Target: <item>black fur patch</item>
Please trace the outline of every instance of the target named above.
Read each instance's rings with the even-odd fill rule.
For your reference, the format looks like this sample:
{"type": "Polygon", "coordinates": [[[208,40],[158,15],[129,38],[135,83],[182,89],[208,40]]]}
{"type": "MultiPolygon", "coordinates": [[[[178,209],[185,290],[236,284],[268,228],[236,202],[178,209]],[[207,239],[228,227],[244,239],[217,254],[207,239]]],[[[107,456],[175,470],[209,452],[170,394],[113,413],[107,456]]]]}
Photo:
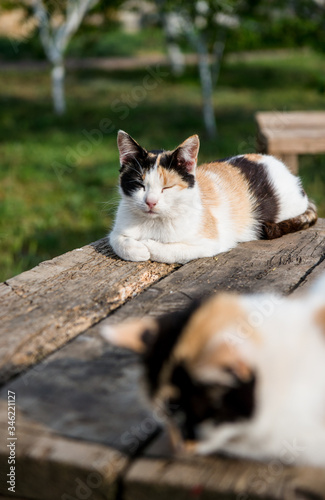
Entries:
{"type": "Polygon", "coordinates": [[[193,313],[199,307],[200,301],[193,301],[187,309],[164,315],[157,319],[158,325],[158,332],[153,343],[151,343],[144,356],[144,361],[150,394],[153,395],[158,388],[159,384],[159,377],[164,364],[168,361],[172,351],[184,327],[193,313]]]}
{"type": "Polygon", "coordinates": [[[267,170],[262,163],[257,163],[248,159],[244,156],[236,156],[227,160],[231,165],[239,169],[242,174],[243,174],[248,182],[250,190],[257,201],[257,213],[258,221],[262,224],[265,222],[275,222],[277,216],[279,212],[279,201],[274,187],[268,176],[267,170]]]}
{"type": "Polygon", "coordinates": [[[168,170],[173,170],[180,174],[181,178],[187,183],[189,188],[194,187],[195,183],[195,179],[194,175],[188,172],[184,163],[181,159],[179,153],[180,148],[177,148],[175,151],[168,153],[163,154],[160,159],[160,165],[168,170]]]}
{"type": "Polygon", "coordinates": [[[226,392],[223,398],[222,405],[221,404],[222,411],[218,413],[217,417],[218,423],[226,421],[233,421],[244,418],[249,418],[253,415],[255,404],[254,395],[256,383],[256,378],[252,376],[252,379],[246,382],[243,382],[238,379],[237,385],[226,392]]]}
{"type": "Polygon", "coordinates": [[[307,209],[304,213],[299,216],[276,223],[265,222],[262,226],[262,234],[261,239],[273,239],[278,238],[284,235],[306,229],[314,225],[317,221],[317,214],[315,210],[311,209],[307,209]]]}
{"type": "MultiPolygon", "coordinates": [[[[171,375],[170,384],[179,389],[180,396],[166,402],[168,412],[177,416],[181,415],[181,420],[178,424],[185,439],[196,439],[195,431],[197,424],[208,418],[213,419],[216,425],[226,421],[233,421],[248,418],[254,413],[254,395],[255,379],[245,383],[238,380],[236,386],[230,389],[220,384],[204,384],[194,380],[183,365],[180,364],[174,367],[171,375]]],[[[192,303],[186,310],[167,314],[158,319],[158,335],[152,336],[150,332],[143,332],[148,349],[144,355],[144,362],[146,373],[146,379],[151,397],[159,389],[160,375],[163,368],[168,362],[184,328],[193,314],[202,303],[198,300],[192,303]]]]}
{"type": "Polygon", "coordinates": [[[164,152],[164,150],[156,149],[152,150],[150,150],[149,153],[151,153],[157,156],[160,154],[163,154],[164,152]]]}
{"type": "Polygon", "coordinates": [[[243,382],[237,379],[237,385],[230,389],[224,385],[216,384],[205,384],[195,381],[188,372],[184,366],[180,364],[174,368],[171,378],[171,384],[179,389],[180,396],[169,401],[169,409],[170,413],[181,414],[180,425],[184,439],[196,439],[196,426],[201,422],[207,419],[211,419],[218,425],[224,422],[241,420],[251,417],[254,411],[254,398],[255,378],[248,382],[243,382]]]}
{"type": "Polygon", "coordinates": [[[147,329],[143,331],[141,335],[141,339],[143,343],[148,348],[152,346],[154,344],[155,340],[155,332],[150,330],[151,329],[147,329]]]}
{"type": "Polygon", "coordinates": [[[128,158],[123,164],[120,169],[120,184],[123,191],[126,196],[131,196],[133,192],[143,187],[144,187],[143,180],[143,175],[154,166],[158,155],[153,155],[149,154],[145,149],[139,148],[137,154],[132,157],[128,158]]]}

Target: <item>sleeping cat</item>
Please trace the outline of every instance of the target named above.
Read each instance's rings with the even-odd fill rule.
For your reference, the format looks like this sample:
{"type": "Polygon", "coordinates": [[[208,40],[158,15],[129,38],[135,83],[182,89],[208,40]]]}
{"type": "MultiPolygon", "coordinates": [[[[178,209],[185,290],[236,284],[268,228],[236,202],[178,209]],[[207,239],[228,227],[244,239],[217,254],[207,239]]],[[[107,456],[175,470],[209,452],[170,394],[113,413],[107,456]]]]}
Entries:
{"type": "Polygon", "coordinates": [[[174,418],[182,432],[186,448],[197,454],[221,453],[261,460],[278,459],[284,464],[307,464],[325,467],[325,274],[315,287],[301,297],[285,298],[270,294],[242,295],[222,293],[200,303],[194,303],[186,310],[156,319],[143,318],[103,328],[103,336],[109,341],[142,353],[147,385],[152,397],[164,397],[167,410],[173,408],[174,418]]]}
{"type": "Polygon", "coordinates": [[[271,239],[312,226],[317,220],[316,208],[306,195],[298,178],[291,174],[284,164],[272,156],[254,154],[240,155],[221,161],[204,164],[196,168],[199,148],[199,139],[197,135],[191,136],[173,151],[147,151],[126,133],[120,130],[117,137],[120,157],[120,189],[121,199],[113,229],[109,236],[109,241],[116,254],[123,259],[134,261],[151,260],[168,263],[185,263],[196,258],[213,256],[230,249],[240,242],[264,238],[271,239]]]}

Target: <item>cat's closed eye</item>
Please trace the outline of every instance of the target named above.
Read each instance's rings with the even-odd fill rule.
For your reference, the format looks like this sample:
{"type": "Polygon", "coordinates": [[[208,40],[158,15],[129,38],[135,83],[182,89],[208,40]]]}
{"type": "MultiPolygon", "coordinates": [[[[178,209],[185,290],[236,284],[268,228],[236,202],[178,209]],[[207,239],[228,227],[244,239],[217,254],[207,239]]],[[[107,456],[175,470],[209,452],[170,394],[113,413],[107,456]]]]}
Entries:
{"type": "Polygon", "coordinates": [[[165,185],[162,189],[162,193],[164,190],[170,189],[176,186],[175,183],[174,185],[166,186],[165,185]]]}

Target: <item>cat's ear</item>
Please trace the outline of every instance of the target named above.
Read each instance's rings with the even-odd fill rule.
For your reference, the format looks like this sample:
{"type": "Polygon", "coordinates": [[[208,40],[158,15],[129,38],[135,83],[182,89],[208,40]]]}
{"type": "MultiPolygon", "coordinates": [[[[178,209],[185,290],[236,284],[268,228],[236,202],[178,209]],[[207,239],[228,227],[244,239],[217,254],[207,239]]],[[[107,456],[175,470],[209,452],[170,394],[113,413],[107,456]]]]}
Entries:
{"type": "Polygon", "coordinates": [[[119,151],[120,163],[121,167],[129,162],[135,158],[138,159],[143,158],[147,154],[146,150],[139,145],[130,135],[123,131],[119,130],[117,138],[117,143],[119,151]]]}
{"type": "Polygon", "coordinates": [[[104,339],[110,343],[122,347],[124,347],[139,353],[144,354],[154,341],[158,331],[158,326],[157,321],[149,317],[137,318],[130,319],[115,325],[104,325],[101,330],[101,334],[104,339]]]}
{"type": "Polygon", "coordinates": [[[200,143],[198,135],[193,135],[187,139],[181,144],[177,147],[174,153],[174,157],[177,161],[177,166],[182,167],[180,168],[185,168],[188,173],[193,174],[195,170],[197,164],[197,160],[199,149],[200,143]]]}

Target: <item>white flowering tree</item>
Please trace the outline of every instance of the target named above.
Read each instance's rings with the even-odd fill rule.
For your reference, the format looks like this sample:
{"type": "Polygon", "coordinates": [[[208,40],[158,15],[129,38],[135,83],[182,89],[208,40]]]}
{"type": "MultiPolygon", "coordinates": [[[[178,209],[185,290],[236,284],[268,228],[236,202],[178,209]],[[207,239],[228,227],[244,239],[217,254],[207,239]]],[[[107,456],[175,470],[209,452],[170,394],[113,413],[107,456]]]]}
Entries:
{"type": "Polygon", "coordinates": [[[65,73],[64,56],[68,45],[72,37],[78,29],[88,11],[97,4],[100,0],[52,0],[48,1],[44,0],[32,0],[32,6],[34,14],[37,19],[38,23],[40,39],[47,58],[51,64],[52,68],[52,91],[54,107],[55,112],[60,115],[64,113],[66,108],[64,87],[65,73]]]}

